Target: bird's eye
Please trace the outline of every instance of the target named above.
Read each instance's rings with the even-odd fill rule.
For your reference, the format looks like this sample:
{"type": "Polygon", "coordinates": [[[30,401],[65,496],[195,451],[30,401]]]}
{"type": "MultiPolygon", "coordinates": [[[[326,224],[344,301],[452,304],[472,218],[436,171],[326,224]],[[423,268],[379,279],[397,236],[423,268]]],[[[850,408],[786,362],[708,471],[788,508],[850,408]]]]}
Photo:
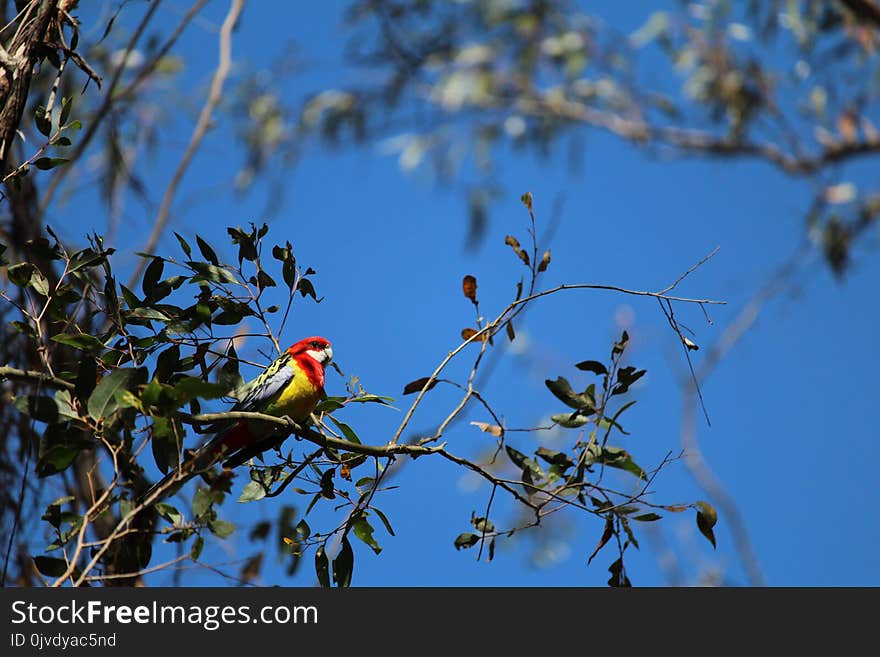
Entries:
{"type": "Polygon", "coordinates": [[[321,347],[320,343],[316,341],[312,341],[310,344],[311,347],[315,349],[319,349],[321,347]]]}

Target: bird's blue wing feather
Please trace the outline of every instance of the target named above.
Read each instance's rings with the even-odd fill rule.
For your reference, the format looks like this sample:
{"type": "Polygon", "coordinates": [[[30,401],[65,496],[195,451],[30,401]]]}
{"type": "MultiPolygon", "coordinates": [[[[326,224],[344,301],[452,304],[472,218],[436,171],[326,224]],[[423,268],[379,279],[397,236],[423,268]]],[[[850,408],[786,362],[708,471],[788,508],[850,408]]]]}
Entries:
{"type": "Polygon", "coordinates": [[[236,411],[248,411],[259,410],[270,400],[279,394],[296,375],[294,368],[290,367],[291,356],[284,354],[273,362],[258,376],[243,387],[238,396],[239,400],[231,410],[236,411]]]}

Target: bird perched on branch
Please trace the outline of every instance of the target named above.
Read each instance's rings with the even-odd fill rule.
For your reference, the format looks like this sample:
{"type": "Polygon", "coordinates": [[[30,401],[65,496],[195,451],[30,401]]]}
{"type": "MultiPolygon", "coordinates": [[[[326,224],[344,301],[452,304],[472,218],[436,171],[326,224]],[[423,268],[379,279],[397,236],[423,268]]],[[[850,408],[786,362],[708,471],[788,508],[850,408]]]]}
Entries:
{"type": "MultiPolygon", "coordinates": [[[[333,358],[331,343],[323,337],[314,336],[301,340],[286,350],[255,378],[244,385],[237,394],[238,401],[230,410],[262,413],[301,422],[307,420],[324,393],[324,370],[333,358]]],[[[157,501],[197,474],[203,472],[222,459],[224,467],[232,468],[273,447],[278,440],[278,425],[254,420],[239,420],[221,430],[139,497],[139,502],[145,501],[160,489],[163,493],[152,502],[157,501]]]]}

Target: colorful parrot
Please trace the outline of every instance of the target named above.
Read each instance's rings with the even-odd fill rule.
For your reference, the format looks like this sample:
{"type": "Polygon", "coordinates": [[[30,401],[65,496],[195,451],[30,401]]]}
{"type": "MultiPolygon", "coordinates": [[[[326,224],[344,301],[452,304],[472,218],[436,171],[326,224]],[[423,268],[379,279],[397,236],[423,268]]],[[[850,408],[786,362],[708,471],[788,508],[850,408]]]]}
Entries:
{"type": "MultiPolygon", "coordinates": [[[[244,385],[237,393],[238,401],[230,410],[262,413],[279,417],[287,417],[299,423],[307,420],[324,393],[324,370],[333,358],[331,343],[323,337],[314,336],[301,340],[286,350],[255,378],[244,385]]],[[[171,471],[138,498],[141,503],[159,489],[168,487],[160,499],[184,482],[224,458],[224,467],[236,467],[273,446],[278,441],[277,426],[266,422],[242,420],[221,430],[193,453],[177,468],[171,471]],[[180,480],[177,486],[167,486],[171,481],[180,480]]]]}

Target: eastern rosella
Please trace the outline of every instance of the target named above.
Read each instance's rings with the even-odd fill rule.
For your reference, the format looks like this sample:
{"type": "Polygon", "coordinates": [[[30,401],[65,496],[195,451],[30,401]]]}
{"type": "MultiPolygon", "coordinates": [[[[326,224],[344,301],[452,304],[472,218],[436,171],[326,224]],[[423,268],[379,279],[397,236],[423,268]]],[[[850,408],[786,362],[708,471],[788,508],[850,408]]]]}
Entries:
{"type": "MultiPolygon", "coordinates": [[[[237,394],[238,401],[230,410],[262,413],[279,417],[287,417],[298,422],[306,421],[324,394],[324,368],[331,362],[333,354],[330,342],[322,337],[315,336],[301,340],[286,350],[255,378],[244,385],[237,394]]],[[[273,446],[278,439],[277,426],[266,422],[241,420],[220,431],[139,497],[142,502],[159,489],[168,488],[162,496],[197,474],[204,471],[225,457],[224,467],[236,467],[273,446]],[[168,486],[173,481],[177,482],[175,486],[168,486]]]]}

